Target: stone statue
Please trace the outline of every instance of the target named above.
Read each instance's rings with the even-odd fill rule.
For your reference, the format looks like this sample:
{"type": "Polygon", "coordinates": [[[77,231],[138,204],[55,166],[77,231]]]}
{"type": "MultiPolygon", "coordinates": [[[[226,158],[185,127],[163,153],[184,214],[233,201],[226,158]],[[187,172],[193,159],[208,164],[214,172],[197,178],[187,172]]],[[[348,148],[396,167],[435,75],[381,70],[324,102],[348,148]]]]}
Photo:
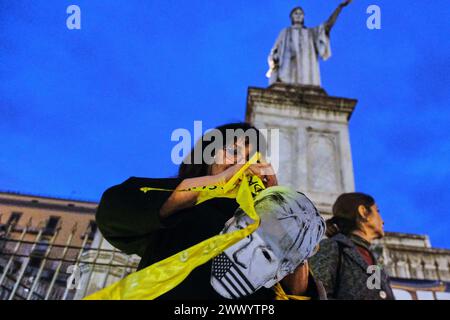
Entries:
{"type": "Polygon", "coordinates": [[[331,55],[329,36],[331,30],[337,19],[343,7],[347,6],[352,0],[344,0],[332,14],[327,21],[316,27],[312,28],[308,28],[304,26],[304,10],[300,7],[296,7],[291,11],[290,16],[292,25],[282,30],[279,35],[272,49],[268,58],[268,62],[270,68],[266,75],[269,79],[269,85],[278,82],[291,84],[310,85],[320,86],[319,55],[323,60],[327,60],[331,55]]]}

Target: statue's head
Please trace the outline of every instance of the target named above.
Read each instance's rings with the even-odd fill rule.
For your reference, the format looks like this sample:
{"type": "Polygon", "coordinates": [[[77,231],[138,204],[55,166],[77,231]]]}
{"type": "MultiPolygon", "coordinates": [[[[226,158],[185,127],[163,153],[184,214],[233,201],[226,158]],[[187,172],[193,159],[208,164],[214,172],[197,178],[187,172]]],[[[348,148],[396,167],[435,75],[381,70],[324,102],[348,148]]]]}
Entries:
{"type": "Polygon", "coordinates": [[[296,7],[292,9],[290,13],[291,23],[293,25],[304,25],[304,12],[303,8],[299,7],[296,7]]]}

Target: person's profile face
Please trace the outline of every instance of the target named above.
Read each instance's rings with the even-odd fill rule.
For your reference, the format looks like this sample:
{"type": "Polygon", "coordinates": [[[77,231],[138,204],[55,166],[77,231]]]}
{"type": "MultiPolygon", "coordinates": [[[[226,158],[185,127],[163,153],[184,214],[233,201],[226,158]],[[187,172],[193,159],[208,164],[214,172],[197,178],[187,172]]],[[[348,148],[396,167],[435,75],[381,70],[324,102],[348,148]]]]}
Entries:
{"type": "Polygon", "coordinates": [[[371,208],[372,211],[375,217],[375,221],[376,229],[381,237],[385,236],[384,235],[384,222],[382,218],[379,210],[377,204],[374,204],[371,208]]]}
{"type": "Polygon", "coordinates": [[[380,212],[376,203],[370,207],[371,212],[369,216],[368,215],[368,219],[367,224],[368,222],[369,226],[374,232],[377,236],[377,238],[381,238],[384,237],[384,222],[381,216],[380,212]]]}
{"type": "Polygon", "coordinates": [[[299,8],[298,8],[292,12],[291,17],[291,21],[293,25],[303,25],[304,21],[304,11],[299,8]]]}

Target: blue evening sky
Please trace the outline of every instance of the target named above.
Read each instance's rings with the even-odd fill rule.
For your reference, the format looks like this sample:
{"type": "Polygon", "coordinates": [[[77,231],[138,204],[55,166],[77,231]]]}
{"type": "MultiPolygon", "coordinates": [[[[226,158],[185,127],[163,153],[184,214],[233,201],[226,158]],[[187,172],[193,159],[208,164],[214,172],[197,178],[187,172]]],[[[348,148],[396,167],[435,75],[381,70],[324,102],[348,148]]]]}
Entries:
{"type": "MultiPolygon", "coordinates": [[[[288,14],[292,7],[300,4],[305,8],[307,26],[317,25],[326,19],[340,2],[332,0],[277,1],[273,0],[222,1],[76,0],[0,0],[0,190],[97,201],[107,187],[121,182],[130,176],[163,177],[176,174],[176,166],[171,163],[170,152],[175,143],[170,141],[171,132],[177,128],[193,129],[193,120],[202,120],[205,129],[228,122],[244,120],[247,86],[266,87],[267,54],[280,30],[289,24],[288,14]],[[67,30],[66,25],[66,7],[75,3],[81,7],[81,30],[67,30]]],[[[330,95],[355,98],[359,101],[350,122],[350,130],[356,189],[371,194],[376,198],[389,231],[429,234],[433,245],[439,247],[450,247],[449,228],[450,184],[450,107],[449,103],[450,29],[448,0],[418,1],[394,0],[355,0],[341,14],[331,34],[333,57],[321,65],[323,86],[330,95]],[[366,9],[371,3],[381,6],[382,30],[368,30],[366,9]]]]}

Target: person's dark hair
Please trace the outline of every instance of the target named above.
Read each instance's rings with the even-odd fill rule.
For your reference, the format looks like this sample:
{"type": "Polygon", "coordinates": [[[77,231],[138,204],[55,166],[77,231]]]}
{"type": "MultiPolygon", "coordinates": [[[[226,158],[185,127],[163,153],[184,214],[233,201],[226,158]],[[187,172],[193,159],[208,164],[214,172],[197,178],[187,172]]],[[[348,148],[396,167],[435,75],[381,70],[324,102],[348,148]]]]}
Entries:
{"type": "Polygon", "coordinates": [[[373,197],[363,193],[355,192],[353,193],[345,193],[340,195],[335,202],[332,208],[333,217],[326,221],[327,228],[326,235],[327,237],[331,237],[338,233],[348,235],[358,228],[360,221],[358,211],[358,206],[363,205],[370,213],[371,211],[370,207],[376,203],[373,197]]]}
{"type": "MultiPolygon", "coordinates": [[[[196,143],[194,147],[189,154],[188,154],[179,167],[178,173],[178,177],[184,179],[209,175],[210,164],[206,163],[203,157],[203,152],[207,146],[214,142],[214,135],[210,132],[208,132],[200,138],[196,143]],[[202,155],[200,159],[194,159],[195,153],[202,155]]],[[[244,136],[248,129],[255,130],[257,142],[256,151],[258,151],[264,155],[265,147],[265,142],[264,138],[257,128],[246,122],[239,122],[235,123],[230,123],[214,128],[222,134],[222,147],[225,147],[227,142],[226,139],[226,130],[236,130],[235,142],[240,137],[244,136]]]]}

